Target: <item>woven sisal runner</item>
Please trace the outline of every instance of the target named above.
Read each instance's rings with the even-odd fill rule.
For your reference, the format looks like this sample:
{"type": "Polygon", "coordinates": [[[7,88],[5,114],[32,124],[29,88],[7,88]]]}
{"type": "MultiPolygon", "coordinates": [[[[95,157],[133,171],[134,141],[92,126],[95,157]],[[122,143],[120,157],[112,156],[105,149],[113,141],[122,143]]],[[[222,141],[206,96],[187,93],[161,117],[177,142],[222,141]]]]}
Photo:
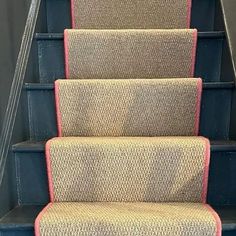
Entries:
{"type": "Polygon", "coordinates": [[[159,28],[166,29],[189,28],[190,24],[191,10],[191,0],[121,0],[71,0],[71,6],[72,26],[73,28],[88,29],[144,29],[157,29],[159,28]]]}
{"type": "Polygon", "coordinates": [[[178,78],[193,77],[194,73],[195,58],[197,38],[197,30],[183,29],[185,30],[65,30],[65,50],[66,78],[79,79],[111,79],[115,78],[119,79],[142,78],[167,78],[176,77],[178,78]]]}

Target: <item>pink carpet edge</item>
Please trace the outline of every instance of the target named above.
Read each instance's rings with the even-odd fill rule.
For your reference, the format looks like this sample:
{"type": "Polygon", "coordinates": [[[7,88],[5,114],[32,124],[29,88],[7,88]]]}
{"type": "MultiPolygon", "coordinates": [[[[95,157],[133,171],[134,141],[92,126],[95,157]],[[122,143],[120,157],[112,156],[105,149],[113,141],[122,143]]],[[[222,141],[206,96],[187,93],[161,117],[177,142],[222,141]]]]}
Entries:
{"type": "Polygon", "coordinates": [[[55,92],[55,99],[56,111],[57,125],[58,133],[58,137],[62,137],[62,121],[61,116],[60,105],[59,90],[59,80],[57,80],[54,82],[55,92]]]}
{"type": "Polygon", "coordinates": [[[64,32],[64,46],[65,62],[65,76],[67,80],[69,77],[69,56],[68,41],[68,29],[65,29],[64,32]]]}
{"type": "Polygon", "coordinates": [[[216,235],[214,236],[221,236],[222,234],[222,225],[221,220],[219,216],[216,212],[209,204],[205,204],[205,206],[209,211],[211,213],[215,220],[216,226],[216,235]]]}
{"type": "Polygon", "coordinates": [[[192,0],[187,0],[187,28],[190,28],[191,20],[191,14],[192,4],[192,0]]]}
{"type": "Polygon", "coordinates": [[[51,201],[50,203],[47,204],[39,214],[36,218],[34,225],[35,236],[40,236],[40,222],[44,214],[52,205],[51,201]]]}
{"type": "Polygon", "coordinates": [[[205,142],[205,149],[204,166],[203,174],[202,187],[202,193],[201,197],[202,199],[202,203],[206,204],[207,200],[208,181],[209,172],[210,158],[210,142],[207,138],[203,137],[199,137],[205,142]]]}
{"type": "Polygon", "coordinates": [[[54,192],[52,176],[51,162],[50,153],[50,146],[52,138],[51,140],[47,141],[45,148],[46,163],[47,167],[48,183],[49,187],[49,191],[50,201],[53,202],[54,202],[54,192]]]}
{"type": "Polygon", "coordinates": [[[199,135],[200,120],[201,106],[202,92],[202,88],[203,86],[202,79],[200,78],[195,79],[197,80],[197,90],[196,105],[195,118],[194,131],[194,135],[197,136],[199,135]]]}
{"type": "Polygon", "coordinates": [[[192,63],[190,71],[190,76],[188,77],[194,77],[195,68],[196,60],[196,55],[197,45],[198,37],[198,33],[197,29],[193,29],[193,41],[192,54],[192,58],[191,56],[192,63]]]}
{"type": "Polygon", "coordinates": [[[73,30],[75,27],[75,8],[74,4],[75,6],[74,0],[71,0],[71,25],[73,30]]]}

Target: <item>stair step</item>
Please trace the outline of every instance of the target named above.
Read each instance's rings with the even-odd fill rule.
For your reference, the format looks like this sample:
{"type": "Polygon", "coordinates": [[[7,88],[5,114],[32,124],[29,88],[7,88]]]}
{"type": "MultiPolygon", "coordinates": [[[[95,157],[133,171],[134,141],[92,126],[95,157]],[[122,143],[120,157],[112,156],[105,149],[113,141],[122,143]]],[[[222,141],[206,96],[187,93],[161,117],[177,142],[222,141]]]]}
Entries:
{"type": "MultiPolygon", "coordinates": [[[[36,33],[34,38],[37,40],[63,40],[64,38],[64,34],[62,33],[36,33]]],[[[198,32],[198,39],[208,39],[206,38],[221,39],[226,37],[226,36],[224,31],[210,31],[208,32],[198,32]]]]}
{"type": "Polygon", "coordinates": [[[60,137],[49,140],[46,145],[46,156],[49,184],[50,198],[52,202],[150,202],[189,202],[206,203],[207,183],[207,178],[209,171],[210,150],[209,141],[202,137],[125,137],[121,136],[117,137],[60,137]]]}
{"type": "MultiPolygon", "coordinates": [[[[234,89],[235,87],[235,83],[233,82],[204,82],[203,84],[203,88],[206,89],[234,89]]],[[[28,90],[54,90],[54,86],[55,87],[53,83],[25,83],[24,88],[28,90]]]]}
{"type": "MultiPolygon", "coordinates": [[[[37,142],[28,140],[28,141],[13,145],[12,149],[15,155],[17,174],[17,184],[19,196],[18,200],[20,204],[46,204],[49,200],[48,181],[46,171],[45,148],[46,141],[37,142]]],[[[231,140],[227,141],[224,140],[220,141],[211,141],[211,159],[208,194],[208,202],[213,205],[236,205],[236,187],[234,183],[236,178],[236,140],[231,140]]]]}
{"type": "Polygon", "coordinates": [[[219,217],[211,207],[200,203],[176,203],[170,202],[168,203],[138,202],[56,202],[48,204],[46,208],[40,213],[35,222],[35,229],[36,235],[42,234],[51,235],[93,235],[95,230],[97,235],[164,235],[205,235],[220,236],[222,232],[222,225],[219,217]]]}
{"type": "MultiPolygon", "coordinates": [[[[219,0],[192,0],[192,9],[191,24],[191,28],[197,28],[203,31],[213,30],[216,22],[220,16],[218,13],[219,11],[219,0]]],[[[47,10],[47,15],[45,16],[47,20],[48,32],[62,32],[66,28],[71,28],[71,5],[69,0],[50,0],[45,2],[45,7],[47,10]]]]}
{"type": "Polygon", "coordinates": [[[81,79],[57,80],[55,84],[56,103],[57,111],[58,136],[88,136],[111,137],[134,136],[189,136],[198,135],[199,129],[199,119],[200,105],[202,90],[202,80],[197,78],[152,79],[115,79],[117,77],[112,77],[113,79],[81,79]]]}
{"type": "MultiPolygon", "coordinates": [[[[225,78],[221,71],[221,67],[224,62],[222,59],[222,50],[226,51],[225,38],[225,32],[198,32],[198,42],[196,63],[195,72],[195,77],[202,77],[204,81],[208,82],[224,80],[225,81],[232,81],[232,78],[225,78]]],[[[64,51],[63,34],[57,33],[36,33],[35,38],[38,42],[39,69],[40,83],[48,83],[52,82],[56,79],[65,77],[65,72],[64,51]]]]}
{"type": "MultiPolygon", "coordinates": [[[[12,151],[20,153],[21,152],[27,153],[28,152],[44,152],[45,150],[45,145],[47,141],[32,141],[28,140],[28,141],[21,142],[13,145],[12,147],[12,151]]],[[[236,140],[214,140],[210,142],[211,144],[211,152],[236,152],[236,140]]]]}
{"type": "Polygon", "coordinates": [[[193,77],[195,69],[196,48],[197,44],[197,29],[191,29],[166,30],[152,29],[146,30],[141,29],[131,30],[81,30],[67,29],[64,33],[65,57],[65,72],[66,78],[75,79],[79,78],[84,79],[110,79],[115,78],[119,79],[156,78],[182,78],[193,77]]]}
{"type": "MultiPolygon", "coordinates": [[[[41,205],[21,205],[23,206],[18,206],[9,212],[4,216],[0,220],[0,234],[3,236],[8,236],[10,232],[12,235],[21,236],[34,236],[34,222],[37,216],[41,210],[45,207],[41,205]]],[[[231,236],[236,235],[236,206],[217,206],[213,207],[219,215],[222,221],[222,226],[223,236],[231,236]]]]}
{"type": "MultiPolygon", "coordinates": [[[[229,131],[231,107],[231,102],[233,91],[235,86],[233,82],[214,82],[210,83],[203,83],[203,93],[201,113],[200,128],[200,134],[214,140],[220,140],[229,139],[229,131]]],[[[43,84],[35,83],[37,84],[28,83],[24,85],[28,95],[30,131],[30,139],[35,140],[42,140],[47,139],[51,137],[57,136],[56,118],[55,109],[54,84],[43,84]]]]}
{"type": "Polygon", "coordinates": [[[87,29],[168,29],[189,28],[190,26],[192,1],[180,0],[173,2],[173,0],[165,0],[165,4],[160,1],[153,0],[134,2],[123,2],[107,0],[99,1],[93,4],[93,0],[73,0],[71,3],[72,28],[87,29]],[[115,17],[113,16],[115,11],[115,17]]]}

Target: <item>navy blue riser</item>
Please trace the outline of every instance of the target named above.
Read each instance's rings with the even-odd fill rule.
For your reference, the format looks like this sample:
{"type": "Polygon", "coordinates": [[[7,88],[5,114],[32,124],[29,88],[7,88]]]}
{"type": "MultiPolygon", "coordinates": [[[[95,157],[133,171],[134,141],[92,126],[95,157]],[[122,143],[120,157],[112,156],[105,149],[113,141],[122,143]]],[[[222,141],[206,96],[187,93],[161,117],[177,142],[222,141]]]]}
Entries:
{"type": "Polygon", "coordinates": [[[34,229],[33,227],[29,227],[25,228],[23,226],[23,228],[18,230],[14,229],[10,230],[9,229],[0,231],[0,235],[3,236],[32,236],[36,235],[34,233],[34,229]]]}
{"type": "Polygon", "coordinates": [[[222,236],[236,236],[236,230],[231,230],[233,231],[223,231],[222,236]]]}
{"type": "MultiPolygon", "coordinates": [[[[197,50],[196,69],[195,77],[201,77],[205,82],[221,81],[223,76],[222,75],[221,66],[222,68],[222,50],[226,51],[226,45],[225,34],[222,32],[213,32],[211,33],[199,33],[197,50]]],[[[64,67],[64,51],[63,34],[36,34],[35,38],[37,39],[38,43],[39,70],[40,82],[43,83],[52,83],[56,79],[65,77],[64,67]]],[[[224,81],[232,81],[232,78],[224,78],[224,81]]]]}
{"type": "MultiPolygon", "coordinates": [[[[229,139],[229,127],[230,123],[231,103],[232,96],[233,90],[233,83],[226,82],[224,83],[209,83],[203,90],[202,104],[200,124],[200,134],[213,140],[225,140],[229,139]]],[[[57,130],[55,109],[54,88],[53,84],[26,84],[25,87],[27,91],[28,102],[30,135],[30,139],[36,141],[45,140],[52,137],[57,136],[57,130]]]]}
{"type": "MultiPolygon", "coordinates": [[[[46,163],[44,151],[45,142],[27,142],[19,144],[13,146],[13,150],[15,157],[17,178],[18,204],[45,204],[49,201],[47,176],[46,169],[46,163]]],[[[236,176],[236,141],[232,145],[223,149],[223,144],[220,142],[217,144],[212,145],[209,182],[208,197],[208,202],[213,205],[236,205],[236,187],[234,183],[236,176]]]]}
{"type": "MultiPolygon", "coordinates": [[[[217,8],[219,8],[219,0],[193,0],[192,5],[192,13],[191,28],[197,28],[202,31],[213,31],[215,26],[215,18],[219,16],[217,8]]],[[[63,32],[63,29],[67,28],[71,28],[70,4],[70,0],[43,0],[46,2],[47,20],[48,32],[63,32]]]]}

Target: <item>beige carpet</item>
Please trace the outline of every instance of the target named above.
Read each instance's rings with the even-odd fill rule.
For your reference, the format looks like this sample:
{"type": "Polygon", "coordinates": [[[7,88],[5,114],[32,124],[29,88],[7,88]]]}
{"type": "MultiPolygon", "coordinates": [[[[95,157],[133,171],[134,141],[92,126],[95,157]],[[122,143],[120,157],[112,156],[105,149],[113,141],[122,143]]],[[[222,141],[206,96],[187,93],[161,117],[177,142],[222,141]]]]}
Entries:
{"type": "Polygon", "coordinates": [[[58,137],[48,141],[46,145],[46,157],[50,202],[35,220],[35,236],[221,236],[222,228],[220,218],[210,206],[206,205],[210,157],[210,144],[206,138],[198,137],[202,87],[202,80],[194,77],[197,41],[197,30],[189,29],[192,0],[119,0],[71,0],[72,29],[64,31],[65,65],[65,77],[70,80],[56,80],[55,91],[58,130],[58,137]]]}
{"type": "Polygon", "coordinates": [[[96,236],[181,236],[219,236],[221,231],[221,225],[218,216],[207,205],[196,203],[52,203],[39,216],[35,223],[36,236],[96,236]]]}
{"type": "Polygon", "coordinates": [[[157,29],[159,28],[166,29],[189,28],[190,24],[191,8],[191,0],[132,0],[118,0],[71,0],[72,7],[71,11],[72,19],[72,28],[89,29],[157,29]]]}
{"type": "Polygon", "coordinates": [[[50,187],[51,201],[61,202],[65,201],[80,202],[87,201],[95,202],[99,201],[114,202],[177,202],[205,202],[206,198],[208,169],[209,165],[209,144],[208,140],[200,137],[156,137],[152,138],[124,137],[117,138],[83,137],[75,137],[67,138],[56,138],[49,141],[46,146],[47,163],[50,187]]]}
{"type": "Polygon", "coordinates": [[[176,77],[178,78],[193,77],[194,71],[197,36],[197,30],[184,29],[182,30],[65,30],[65,51],[66,77],[76,79],[110,79],[115,78],[119,79],[142,78],[169,78],[176,77]]]}
{"type": "Polygon", "coordinates": [[[192,79],[188,78],[180,79],[148,79],[112,80],[58,80],[55,87],[56,93],[57,113],[59,136],[190,136],[198,134],[201,92],[202,86],[201,79],[192,79]]]}

